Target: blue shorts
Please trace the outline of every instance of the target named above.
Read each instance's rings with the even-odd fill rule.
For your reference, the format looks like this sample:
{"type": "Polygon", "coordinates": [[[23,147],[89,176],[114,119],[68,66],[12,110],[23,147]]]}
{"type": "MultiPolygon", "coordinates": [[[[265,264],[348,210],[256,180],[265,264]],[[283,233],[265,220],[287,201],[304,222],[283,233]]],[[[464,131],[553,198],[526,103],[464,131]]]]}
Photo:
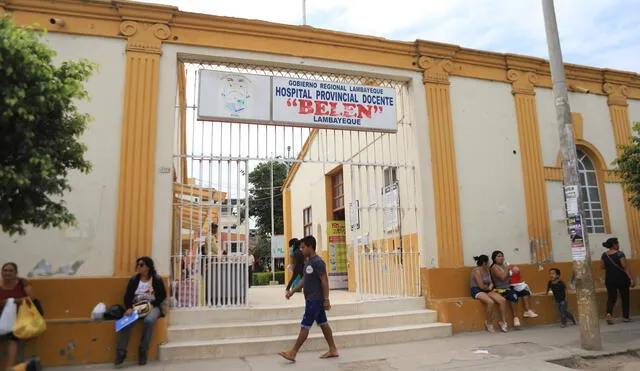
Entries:
{"type": "Polygon", "coordinates": [[[312,327],[314,322],[315,322],[320,326],[326,325],[328,322],[324,306],[323,300],[308,300],[306,302],[304,315],[301,323],[301,327],[308,329],[312,327]]]}
{"type": "Polygon", "coordinates": [[[470,293],[471,291],[471,296],[473,299],[477,299],[478,295],[482,293],[489,293],[492,291],[480,289],[479,287],[472,287],[470,293]]]}

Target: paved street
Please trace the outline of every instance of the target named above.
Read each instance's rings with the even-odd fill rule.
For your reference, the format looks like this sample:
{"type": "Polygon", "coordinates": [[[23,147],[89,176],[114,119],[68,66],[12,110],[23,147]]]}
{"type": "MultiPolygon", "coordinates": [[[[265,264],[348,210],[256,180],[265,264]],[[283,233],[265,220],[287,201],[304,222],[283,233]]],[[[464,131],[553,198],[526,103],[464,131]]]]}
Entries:
{"type": "MultiPolygon", "coordinates": [[[[504,334],[500,333],[492,334],[483,332],[459,334],[449,338],[401,344],[347,349],[342,349],[340,359],[326,360],[318,360],[319,352],[304,352],[299,354],[297,363],[289,364],[277,355],[215,360],[167,363],[153,362],[144,369],[151,371],[221,370],[230,371],[241,371],[262,370],[347,371],[428,370],[569,370],[545,361],[567,358],[577,355],[589,355],[612,354],[640,348],[640,322],[608,326],[602,321],[601,325],[604,348],[603,352],[587,352],[580,349],[578,328],[574,326],[563,329],[557,326],[544,326],[529,328],[504,334]]],[[[112,365],[96,365],[83,367],[68,367],[56,368],[57,371],[96,370],[112,369],[112,365]]],[[[640,364],[628,364],[626,370],[640,369],[640,364]]],[[[128,368],[139,367],[131,363],[128,368]]]]}

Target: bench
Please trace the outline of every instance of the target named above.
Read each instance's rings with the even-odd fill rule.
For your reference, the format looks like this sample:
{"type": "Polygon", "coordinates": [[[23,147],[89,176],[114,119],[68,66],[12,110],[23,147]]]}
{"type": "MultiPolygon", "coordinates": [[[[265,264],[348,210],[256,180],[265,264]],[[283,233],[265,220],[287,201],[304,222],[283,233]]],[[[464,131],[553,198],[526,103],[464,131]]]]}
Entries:
{"type": "MultiPolygon", "coordinates": [[[[454,332],[477,331],[484,330],[485,308],[482,303],[470,297],[469,281],[472,267],[462,267],[458,268],[446,268],[424,269],[423,274],[423,293],[427,308],[438,311],[438,320],[442,322],[451,323],[454,332]]],[[[532,309],[541,316],[534,319],[524,319],[522,315],[523,304],[518,304],[518,313],[523,326],[559,323],[559,315],[552,296],[542,293],[546,288],[549,268],[554,267],[561,269],[563,280],[568,284],[572,274],[572,263],[553,263],[542,265],[519,265],[523,278],[531,288],[534,293],[530,300],[532,309]]],[[[597,261],[592,264],[596,288],[599,313],[603,318],[606,310],[607,293],[603,283],[604,275],[597,261]]],[[[631,315],[640,315],[640,287],[631,289],[631,315]]],[[[577,318],[576,296],[574,290],[568,289],[568,299],[569,309],[577,318]]],[[[638,275],[640,271],[640,259],[630,259],[632,273],[638,275]]],[[[614,310],[614,316],[620,316],[620,298],[614,310]]],[[[500,316],[499,307],[495,308],[494,315],[500,316]]],[[[507,318],[511,326],[513,318],[507,318]]]]}
{"type": "MultiPolygon", "coordinates": [[[[45,311],[45,319],[47,323],[47,331],[39,337],[23,343],[19,352],[20,358],[39,357],[44,367],[112,362],[115,357],[115,349],[117,338],[114,328],[114,321],[94,320],[90,318],[91,312],[97,303],[104,302],[108,307],[115,304],[122,304],[124,293],[129,277],[84,277],[82,278],[47,278],[30,280],[36,295],[41,301],[45,311]]],[[[157,359],[159,345],[167,340],[167,316],[157,322],[149,352],[149,359],[157,359]]],[[[128,348],[128,360],[135,361],[137,357],[137,349],[142,333],[142,325],[136,324],[128,348]]],[[[0,349],[0,359],[2,354],[5,349],[0,349]]]]}

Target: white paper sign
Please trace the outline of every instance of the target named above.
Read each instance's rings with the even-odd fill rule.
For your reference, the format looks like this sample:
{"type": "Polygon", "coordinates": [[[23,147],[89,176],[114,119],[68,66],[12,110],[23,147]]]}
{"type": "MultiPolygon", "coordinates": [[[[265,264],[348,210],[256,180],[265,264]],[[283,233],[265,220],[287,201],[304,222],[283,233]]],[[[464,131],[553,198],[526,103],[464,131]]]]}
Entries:
{"type": "Polygon", "coordinates": [[[200,78],[198,104],[198,120],[205,121],[261,122],[269,122],[271,118],[271,78],[266,76],[207,70],[199,70],[200,78]]]}
{"type": "Polygon", "coordinates": [[[578,193],[579,191],[578,186],[565,186],[565,196],[567,208],[567,214],[571,216],[572,215],[577,215],[579,211],[578,204],[578,193]]]}
{"type": "Polygon", "coordinates": [[[392,132],[397,131],[396,93],[394,88],[373,86],[364,86],[322,81],[317,81],[280,77],[273,77],[272,92],[272,99],[273,105],[272,118],[275,123],[298,125],[310,127],[326,127],[353,130],[370,130],[392,132]]]}
{"type": "Polygon", "coordinates": [[[384,207],[383,216],[383,225],[385,232],[395,231],[399,226],[399,221],[398,217],[399,211],[398,209],[399,205],[399,192],[398,185],[399,184],[395,183],[391,185],[384,187],[383,192],[383,203],[384,207]]]}

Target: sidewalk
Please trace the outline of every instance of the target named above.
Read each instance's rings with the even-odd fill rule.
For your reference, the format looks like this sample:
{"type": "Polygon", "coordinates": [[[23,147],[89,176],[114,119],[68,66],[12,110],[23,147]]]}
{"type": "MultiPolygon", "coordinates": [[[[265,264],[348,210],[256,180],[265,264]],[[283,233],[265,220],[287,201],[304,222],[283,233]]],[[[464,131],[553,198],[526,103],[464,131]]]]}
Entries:
{"type": "MultiPolygon", "coordinates": [[[[151,362],[144,370],[153,371],[222,370],[231,371],[274,370],[336,371],[441,370],[570,370],[545,361],[567,358],[577,355],[595,355],[619,353],[624,351],[640,349],[640,321],[624,324],[618,319],[616,325],[608,326],[605,322],[601,322],[601,330],[604,350],[600,352],[587,352],[580,349],[578,326],[570,326],[564,329],[556,325],[533,327],[507,333],[499,333],[491,334],[484,332],[457,334],[450,338],[400,344],[346,349],[341,350],[341,358],[329,360],[318,360],[319,352],[304,352],[299,354],[295,364],[290,364],[277,355],[249,357],[240,359],[229,359],[198,361],[184,361],[172,363],[151,362]],[[488,351],[476,354],[475,350],[488,351]]],[[[94,365],[54,368],[58,371],[103,370],[113,369],[113,365],[94,365]]],[[[127,364],[126,369],[141,369],[135,364],[127,364]]],[[[640,363],[634,364],[627,369],[640,369],[640,363]]]]}

